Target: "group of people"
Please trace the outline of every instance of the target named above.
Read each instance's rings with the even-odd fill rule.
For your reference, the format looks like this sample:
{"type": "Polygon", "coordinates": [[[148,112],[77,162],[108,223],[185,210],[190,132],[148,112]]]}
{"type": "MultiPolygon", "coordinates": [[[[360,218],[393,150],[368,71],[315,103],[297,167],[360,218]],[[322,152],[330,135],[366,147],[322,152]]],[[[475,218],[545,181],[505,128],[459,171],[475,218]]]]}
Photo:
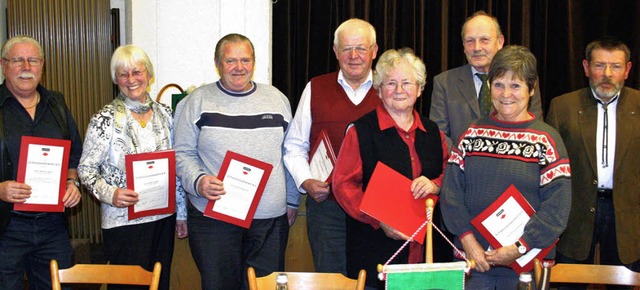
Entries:
{"type": "MultiPolygon", "coordinates": [[[[640,104],[640,92],[623,86],[631,67],[629,48],[621,42],[606,39],[592,42],[587,47],[583,66],[591,86],[553,99],[544,123],[535,56],[525,47],[505,44],[496,18],[480,12],[469,17],[462,28],[462,40],[468,64],[435,76],[429,119],[413,108],[423,91],[428,77],[424,62],[410,49],[389,49],[381,54],[373,70],[378,51],[374,26],[360,19],[349,19],[336,28],[333,49],[339,65],[338,71],[312,78],[305,87],[294,116],[287,98],[273,86],[252,82],[256,51],[248,37],[232,33],[221,38],[216,45],[214,58],[220,81],[197,88],[178,104],[174,117],[168,107],[151,99],[147,91],[155,72],[146,52],[133,45],[120,46],[112,55],[111,76],[120,94],[91,118],[83,146],[75,123],[61,95],[40,85],[44,59],[41,45],[29,36],[12,37],[2,48],[2,68],[6,79],[0,87],[0,174],[0,289],[22,289],[23,272],[34,289],[50,288],[49,260],[56,259],[62,269],[72,266],[72,253],[64,213],[13,211],[13,204],[22,203],[31,196],[31,186],[15,181],[22,135],[71,140],[68,176],[63,201],[65,207],[75,207],[80,201],[79,181],[101,202],[105,258],[112,264],[136,264],[151,270],[156,260],[162,262],[161,289],[168,289],[174,237],[188,238],[192,254],[201,275],[202,289],[247,289],[246,268],[253,267],[259,277],[283,270],[289,230],[296,217],[301,193],[306,195],[308,235],[316,271],[341,273],[355,278],[361,268],[367,270],[367,289],[385,289],[377,274],[376,265],[387,260],[410,236],[362,212],[359,207],[378,161],[411,180],[411,187],[390,194],[405,194],[422,201],[429,195],[440,195],[433,222],[451,234],[434,238],[435,262],[472,259],[477,263],[466,283],[467,289],[515,289],[519,278],[509,265],[532,249],[558,246],[545,257],[560,262],[593,263],[597,244],[601,264],[623,264],[639,272],[638,195],[632,191],[640,181],[635,165],[639,124],[635,112],[640,104]],[[274,166],[248,229],[203,215],[208,202],[225,199],[225,183],[218,178],[224,157],[230,150],[274,166]],[[125,155],[174,149],[176,153],[176,213],[129,219],[127,208],[141,201],[138,193],[127,187],[125,155]],[[521,237],[513,244],[494,249],[470,222],[511,186],[515,186],[535,210],[521,237]],[[330,181],[313,176],[309,163],[311,147],[325,131],[338,158],[330,181]],[[444,238],[455,236],[456,254],[444,238]]],[[[397,256],[393,263],[419,263],[424,261],[424,246],[413,240],[408,250],[397,256]]],[[[109,289],[122,289],[126,286],[111,285],[109,289]]]]}

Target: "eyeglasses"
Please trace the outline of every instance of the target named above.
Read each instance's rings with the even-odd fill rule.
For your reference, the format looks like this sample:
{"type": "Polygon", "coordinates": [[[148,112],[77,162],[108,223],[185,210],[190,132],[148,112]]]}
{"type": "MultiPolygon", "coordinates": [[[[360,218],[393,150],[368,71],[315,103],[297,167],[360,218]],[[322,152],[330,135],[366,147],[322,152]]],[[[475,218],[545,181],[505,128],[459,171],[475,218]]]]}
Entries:
{"type": "Polygon", "coordinates": [[[606,64],[608,63],[593,63],[592,66],[593,69],[598,71],[602,71],[606,69],[608,67],[610,67],[612,71],[616,72],[620,72],[624,71],[626,67],[622,64],[618,63],[606,64]]]}
{"type": "Polygon", "coordinates": [[[355,50],[358,55],[364,55],[368,53],[369,51],[373,46],[374,45],[372,45],[367,48],[368,47],[358,46],[349,46],[345,47],[340,50],[341,54],[346,55],[351,54],[353,50],[354,52],[355,50]]]}
{"type": "Polygon", "coordinates": [[[21,67],[25,65],[26,61],[30,66],[37,67],[41,66],[43,62],[43,58],[28,58],[16,57],[14,58],[1,58],[4,60],[8,62],[10,67],[21,67]]]}
{"type": "Polygon", "coordinates": [[[141,78],[144,74],[146,71],[146,69],[142,69],[144,70],[133,70],[129,73],[117,73],[116,75],[119,80],[127,80],[132,76],[135,78],[141,78]]]}
{"type": "Polygon", "coordinates": [[[409,91],[413,89],[414,89],[417,84],[416,83],[408,82],[396,83],[398,82],[388,82],[390,83],[382,84],[382,85],[385,89],[389,91],[393,91],[397,90],[399,83],[403,91],[409,91]]]}

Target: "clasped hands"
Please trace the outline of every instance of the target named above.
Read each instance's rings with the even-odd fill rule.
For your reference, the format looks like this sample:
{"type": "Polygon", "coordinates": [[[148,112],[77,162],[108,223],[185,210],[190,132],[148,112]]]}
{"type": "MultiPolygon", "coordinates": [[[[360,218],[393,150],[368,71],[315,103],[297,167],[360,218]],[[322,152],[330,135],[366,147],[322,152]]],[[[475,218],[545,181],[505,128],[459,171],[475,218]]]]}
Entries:
{"type": "Polygon", "coordinates": [[[522,256],[517,250],[516,246],[514,245],[505,246],[500,248],[487,251],[483,249],[472,233],[463,236],[461,240],[467,259],[475,261],[475,270],[479,272],[486,272],[493,266],[507,266],[513,263],[514,261],[522,256]]]}

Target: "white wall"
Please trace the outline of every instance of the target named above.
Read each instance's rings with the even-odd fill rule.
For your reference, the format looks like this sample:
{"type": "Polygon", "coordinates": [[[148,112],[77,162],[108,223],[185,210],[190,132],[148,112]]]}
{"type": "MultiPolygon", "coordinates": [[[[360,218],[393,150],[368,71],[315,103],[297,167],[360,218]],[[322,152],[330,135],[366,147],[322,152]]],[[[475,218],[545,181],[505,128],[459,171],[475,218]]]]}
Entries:
{"type": "Polygon", "coordinates": [[[254,76],[256,82],[271,83],[271,0],[236,0],[232,1],[214,0],[185,0],[179,1],[157,0],[110,0],[113,8],[121,8],[121,17],[125,18],[121,23],[126,37],[122,44],[136,44],[147,52],[154,66],[156,75],[150,93],[153,98],[163,86],[169,83],[175,83],[186,89],[192,85],[199,86],[204,83],[214,82],[219,78],[214,63],[215,44],[221,37],[229,33],[240,33],[250,38],[256,48],[256,70],[254,76]]]}

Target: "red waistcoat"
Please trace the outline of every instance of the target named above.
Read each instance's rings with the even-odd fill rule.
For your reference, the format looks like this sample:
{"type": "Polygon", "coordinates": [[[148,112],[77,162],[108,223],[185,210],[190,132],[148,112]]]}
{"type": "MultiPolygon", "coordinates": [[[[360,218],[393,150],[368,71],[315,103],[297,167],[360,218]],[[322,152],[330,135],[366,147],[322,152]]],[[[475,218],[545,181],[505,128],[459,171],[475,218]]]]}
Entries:
{"type": "Polygon", "coordinates": [[[312,125],[309,140],[312,147],[315,144],[320,133],[324,129],[327,133],[332,144],[333,150],[337,157],[340,148],[343,141],[348,124],[356,120],[365,114],[374,110],[381,101],[372,87],[368,92],[366,96],[360,104],[356,105],[352,103],[338,82],[338,72],[335,72],[315,77],[311,79],[311,94],[310,107],[312,119],[312,125]]]}

